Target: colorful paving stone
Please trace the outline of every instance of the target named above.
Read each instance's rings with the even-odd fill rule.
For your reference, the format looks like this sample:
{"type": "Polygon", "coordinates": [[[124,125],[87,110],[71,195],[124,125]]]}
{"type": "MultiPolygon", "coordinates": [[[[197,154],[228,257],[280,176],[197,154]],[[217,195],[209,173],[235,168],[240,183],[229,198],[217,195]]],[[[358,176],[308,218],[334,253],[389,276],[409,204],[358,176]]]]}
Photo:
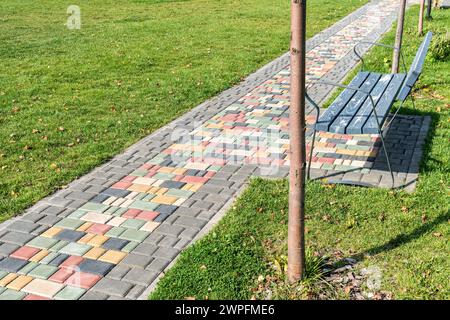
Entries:
{"type": "MultiPolygon", "coordinates": [[[[233,166],[245,170],[245,165],[256,165],[260,168],[270,170],[287,168],[289,164],[289,67],[282,65],[277,72],[256,83],[237,99],[227,103],[218,111],[203,118],[201,123],[183,127],[184,133],[175,137],[160,150],[149,156],[140,156],[140,150],[126,154],[131,160],[112,169],[89,177],[86,183],[102,191],[93,195],[91,191],[88,197],[81,196],[76,206],[67,207],[63,204],[55,210],[44,203],[37,213],[55,222],[44,224],[50,227],[34,237],[29,236],[17,246],[13,235],[4,242],[0,236],[0,258],[0,299],[23,299],[27,300],[50,299],[78,299],[91,292],[108,297],[134,297],[132,288],[142,291],[138,286],[149,285],[190,241],[231,195],[220,191],[236,182],[239,176],[232,177],[223,170],[233,166]]],[[[332,71],[348,54],[355,43],[381,33],[380,25],[392,23],[398,2],[393,0],[382,0],[373,2],[327,34],[307,52],[307,80],[317,79],[332,71]]],[[[373,166],[381,144],[377,135],[343,135],[319,132],[310,167],[319,170],[370,170],[373,166]]],[[[307,124],[313,124],[315,118],[309,115],[307,124]]],[[[148,141],[145,147],[152,148],[154,141],[148,141]]],[[[75,194],[85,194],[76,189],[75,194]]],[[[70,188],[62,192],[72,192],[70,188]]]]}

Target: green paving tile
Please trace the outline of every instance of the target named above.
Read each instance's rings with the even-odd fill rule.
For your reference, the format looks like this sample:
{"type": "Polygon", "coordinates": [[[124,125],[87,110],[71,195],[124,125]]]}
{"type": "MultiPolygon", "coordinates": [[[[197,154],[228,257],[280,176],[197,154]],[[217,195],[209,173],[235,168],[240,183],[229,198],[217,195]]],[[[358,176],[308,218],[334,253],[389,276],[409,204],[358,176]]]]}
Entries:
{"type": "Polygon", "coordinates": [[[38,236],[27,243],[27,246],[29,246],[41,249],[47,249],[51,247],[56,243],[58,242],[58,240],[50,238],[38,236]]]}
{"type": "Polygon", "coordinates": [[[118,208],[114,213],[113,215],[116,216],[120,216],[128,210],[128,208],[118,208]]]}
{"type": "Polygon", "coordinates": [[[0,300],[19,300],[23,299],[26,295],[24,292],[20,292],[15,290],[9,289],[7,289],[1,293],[0,296],[0,300]]]}
{"type": "Polygon", "coordinates": [[[141,242],[151,233],[139,230],[128,229],[122,233],[119,237],[120,238],[127,240],[141,242]]]}
{"type": "Polygon", "coordinates": [[[105,232],[105,236],[110,237],[119,237],[125,230],[125,228],[119,227],[112,227],[106,234],[105,232]]]}
{"type": "Polygon", "coordinates": [[[82,256],[88,251],[93,248],[92,247],[92,246],[86,244],[74,243],[69,243],[64,247],[59,250],[60,253],[64,253],[66,254],[78,256],[82,256]]]}
{"type": "Polygon", "coordinates": [[[9,273],[3,270],[0,270],[0,280],[5,276],[9,273]]]}
{"type": "Polygon", "coordinates": [[[62,248],[66,246],[68,243],[67,241],[61,240],[59,242],[54,245],[54,246],[50,248],[50,251],[54,251],[54,252],[58,251],[62,248]]]}
{"type": "Polygon", "coordinates": [[[140,242],[138,242],[130,241],[126,246],[121,249],[121,251],[129,253],[130,252],[140,244],[140,242]]]}
{"type": "Polygon", "coordinates": [[[61,228],[74,230],[81,226],[81,225],[85,223],[85,221],[82,221],[78,219],[64,218],[56,224],[55,223],[55,227],[59,227],[61,228]]]}
{"type": "Polygon", "coordinates": [[[40,261],[41,264],[47,264],[53,260],[57,255],[58,257],[58,253],[56,252],[50,252],[48,255],[41,260],[40,261]]]}
{"type": "Polygon", "coordinates": [[[215,166],[211,166],[207,169],[210,171],[214,171],[216,172],[222,169],[222,168],[221,166],[213,165],[215,166]]]}
{"type": "Polygon", "coordinates": [[[156,173],[156,174],[152,176],[152,178],[162,180],[170,180],[176,176],[173,174],[165,173],[161,172],[160,172],[156,173]]]}
{"type": "Polygon", "coordinates": [[[338,171],[346,171],[354,169],[355,167],[343,165],[335,165],[335,168],[334,169],[338,171]]]}
{"type": "Polygon", "coordinates": [[[326,170],[333,170],[335,166],[331,164],[327,163],[323,163],[321,169],[326,170]]]}
{"type": "Polygon", "coordinates": [[[128,207],[131,208],[143,210],[153,211],[158,205],[159,204],[144,201],[138,200],[136,201],[135,201],[128,207]]]}
{"type": "Polygon", "coordinates": [[[34,278],[47,279],[58,270],[58,268],[54,266],[42,264],[41,264],[37,266],[32,270],[28,273],[28,275],[34,277],[34,278]]]}
{"type": "Polygon", "coordinates": [[[67,218],[76,219],[76,220],[79,219],[86,214],[86,211],[81,210],[77,210],[75,211],[68,216],[67,217],[67,218]]]}
{"type": "Polygon", "coordinates": [[[155,197],[157,195],[153,194],[145,194],[147,195],[141,194],[138,196],[144,195],[144,198],[143,196],[142,199],[138,199],[144,201],[149,201],[155,197]]]}
{"type": "Polygon", "coordinates": [[[20,274],[26,275],[39,265],[38,263],[34,262],[30,262],[21,269],[17,272],[20,274]]]}
{"type": "Polygon", "coordinates": [[[169,189],[166,193],[166,195],[171,196],[186,198],[190,197],[193,193],[194,192],[186,190],[178,189],[169,189]]]}
{"type": "Polygon", "coordinates": [[[141,228],[146,222],[147,221],[135,219],[127,219],[127,220],[123,222],[120,226],[126,228],[136,229],[137,230],[141,228]]]}
{"type": "MultiPolygon", "coordinates": [[[[147,170],[139,169],[134,171],[129,175],[136,176],[142,177],[145,176],[148,172],[147,170]]],[[[161,160],[160,162],[162,162],[161,160]]]]}
{"type": "Polygon", "coordinates": [[[80,298],[86,291],[86,290],[81,288],[69,286],[66,286],[66,287],[59,291],[54,297],[55,299],[60,300],[75,300],[80,298]]]}
{"type": "Polygon", "coordinates": [[[135,201],[140,200],[144,200],[146,198],[147,194],[145,193],[141,193],[137,195],[133,200],[135,201]]]}
{"type": "Polygon", "coordinates": [[[92,211],[96,212],[101,213],[105,211],[110,207],[106,205],[100,203],[88,202],[80,208],[81,210],[92,211]]]}

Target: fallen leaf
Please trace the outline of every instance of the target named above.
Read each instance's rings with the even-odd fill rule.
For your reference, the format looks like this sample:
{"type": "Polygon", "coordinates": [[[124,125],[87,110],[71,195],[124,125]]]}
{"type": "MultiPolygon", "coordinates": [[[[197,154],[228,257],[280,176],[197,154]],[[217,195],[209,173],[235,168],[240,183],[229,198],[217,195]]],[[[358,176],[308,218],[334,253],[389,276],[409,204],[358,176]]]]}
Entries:
{"type": "Polygon", "coordinates": [[[41,132],[37,129],[33,129],[32,132],[34,134],[41,132]]]}
{"type": "Polygon", "coordinates": [[[422,223],[425,223],[427,219],[427,217],[424,213],[421,218],[422,223]]]}
{"type": "Polygon", "coordinates": [[[59,131],[63,132],[64,130],[65,132],[65,128],[63,127],[59,127],[58,130],[59,131]]]}
{"type": "Polygon", "coordinates": [[[33,148],[31,146],[27,145],[25,145],[23,149],[26,150],[30,150],[33,148]]]}
{"type": "Polygon", "coordinates": [[[401,210],[402,212],[407,213],[409,209],[407,207],[403,206],[402,205],[401,210]]]}
{"type": "Polygon", "coordinates": [[[442,233],[438,232],[436,232],[432,234],[434,237],[442,237],[442,233]]]}
{"type": "Polygon", "coordinates": [[[196,298],[194,297],[185,297],[185,300],[196,300],[196,298]]]}

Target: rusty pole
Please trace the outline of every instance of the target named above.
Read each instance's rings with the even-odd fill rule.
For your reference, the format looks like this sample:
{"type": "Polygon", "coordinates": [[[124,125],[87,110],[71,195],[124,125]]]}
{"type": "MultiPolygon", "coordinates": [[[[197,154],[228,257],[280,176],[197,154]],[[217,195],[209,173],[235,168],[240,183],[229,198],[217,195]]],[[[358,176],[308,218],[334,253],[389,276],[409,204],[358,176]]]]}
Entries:
{"type": "Polygon", "coordinates": [[[418,28],[418,32],[421,37],[423,34],[423,20],[424,14],[425,0],[421,0],[420,5],[419,19],[418,28]]]}
{"type": "Polygon", "coordinates": [[[289,120],[290,132],[290,159],[289,190],[289,212],[288,235],[288,277],[291,282],[297,281],[303,278],[305,273],[305,242],[304,238],[305,192],[306,155],[305,138],[305,70],[306,36],[305,32],[306,26],[306,0],[291,0],[291,46],[290,53],[291,61],[290,112],[289,120]]]}
{"type": "Polygon", "coordinates": [[[400,0],[400,4],[398,16],[397,30],[396,33],[395,46],[398,50],[394,50],[393,57],[392,69],[392,73],[398,73],[399,71],[399,63],[400,55],[402,40],[404,21],[406,2],[406,0],[400,0]]]}

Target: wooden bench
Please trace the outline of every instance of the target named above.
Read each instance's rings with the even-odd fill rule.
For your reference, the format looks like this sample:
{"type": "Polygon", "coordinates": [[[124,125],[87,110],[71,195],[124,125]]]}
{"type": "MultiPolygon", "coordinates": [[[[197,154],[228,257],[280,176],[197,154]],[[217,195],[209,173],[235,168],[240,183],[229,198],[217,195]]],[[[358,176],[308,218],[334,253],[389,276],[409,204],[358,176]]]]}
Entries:
{"type": "MultiPolygon", "coordinates": [[[[354,51],[362,63],[361,69],[349,84],[345,85],[323,81],[313,82],[345,88],[321,116],[320,110],[316,103],[306,94],[306,99],[317,109],[317,114],[310,154],[310,165],[315,141],[316,131],[323,131],[341,134],[380,134],[381,141],[387,160],[392,179],[392,185],[394,185],[394,177],[392,172],[388,155],[385,147],[382,128],[389,112],[395,102],[399,101],[400,105],[393,117],[397,114],[407,97],[410,96],[414,105],[414,101],[410,93],[422,72],[424,62],[432,37],[432,33],[428,32],[423,40],[407,74],[403,56],[402,63],[406,73],[386,74],[364,71],[364,61],[357,51],[357,46],[364,43],[396,49],[395,47],[377,43],[363,42],[356,45],[354,51]]],[[[310,166],[307,173],[309,178],[310,166]]]]}

